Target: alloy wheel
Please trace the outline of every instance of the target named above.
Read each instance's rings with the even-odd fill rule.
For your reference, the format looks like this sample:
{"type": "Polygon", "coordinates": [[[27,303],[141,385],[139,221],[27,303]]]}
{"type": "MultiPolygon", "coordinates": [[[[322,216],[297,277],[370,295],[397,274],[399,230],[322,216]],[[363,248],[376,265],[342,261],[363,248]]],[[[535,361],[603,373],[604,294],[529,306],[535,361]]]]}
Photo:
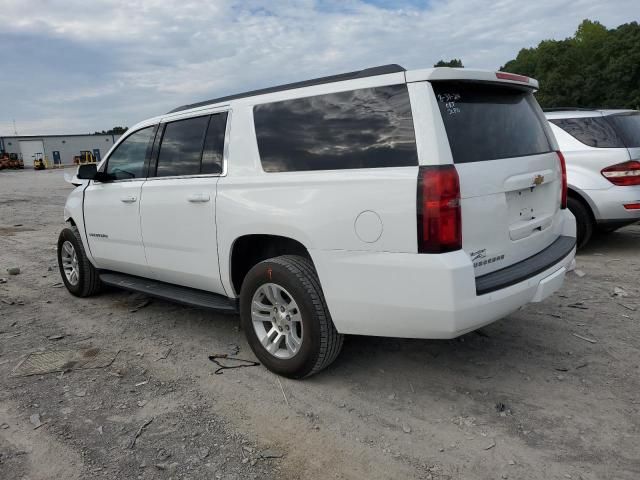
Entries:
{"type": "Polygon", "coordinates": [[[256,290],[253,296],[251,306],[251,314],[253,326],[256,334],[263,347],[272,355],[281,359],[290,359],[298,353],[302,344],[304,332],[300,310],[292,295],[283,287],[274,283],[264,283],[256,290]]]}
{"type": "Polygon", "coordinates": [[[61,251],[61,256],[62,264],[66,279],[71,285],[76,286],[79,281],[79,269],[77,253],[73,245],[70,241],[65,241],[62,246],[61,251]]]}

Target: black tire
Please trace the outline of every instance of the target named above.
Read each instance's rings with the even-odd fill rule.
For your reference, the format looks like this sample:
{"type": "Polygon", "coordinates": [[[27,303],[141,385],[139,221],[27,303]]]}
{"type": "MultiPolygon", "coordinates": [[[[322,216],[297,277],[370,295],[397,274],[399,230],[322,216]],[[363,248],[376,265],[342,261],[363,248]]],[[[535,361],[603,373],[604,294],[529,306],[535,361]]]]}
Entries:
{"type": "Polygon", "coordinates": [[[285,255],[263,261],[253,267],[246,276],[242,285],[240,297],[240,311],[241,323],[250,346],[257,357],[272,372],[286,377],[298,379],[312,375],[327,367],[336,359],[342,348],[344,336],[337,332],[330,316],[315,268],[310,260],[300,256],[285,255]],[[274,283],[289,291],[299,308],[304,332],[299,349],[295,355],[287,359],[278,358],[267,351],[258,338],[252,322],[251,306],[255,292],[265,283],[274,283]]]}
{"type": "Polygon", "coordinates": [[[567,201],[567,206],[576,219],[577,237],[577,249],[580,249],[584,247],[592,237],[594,229],[594,222],[590,210],[579,200],[575,198],[569,197],[567,201]]]}
{"type": "Polygon", "coordinates": [[[82,297],[87,297],[95,294],[100,291],[102,285],[96,270],[87,257],[81,240],[77,228],[74,226],[62,230],[59,236],[57,247],[57,255],[59,268],[62,280],[69,292],[75,296],[82,297]],[[66,241],[70,242],[74,248],[77,256],[78,266],[78,280],[75,285],[69,282],[64,271],[62,257],[62,250],[63,246],[66,241]]]}
{"type": "Polygon", "coordinates": [[[602,235],[607,235],[612,233],[618,230],[621,227],[608,227],[598,226],[597,228],[597,232],[602,235]]]}

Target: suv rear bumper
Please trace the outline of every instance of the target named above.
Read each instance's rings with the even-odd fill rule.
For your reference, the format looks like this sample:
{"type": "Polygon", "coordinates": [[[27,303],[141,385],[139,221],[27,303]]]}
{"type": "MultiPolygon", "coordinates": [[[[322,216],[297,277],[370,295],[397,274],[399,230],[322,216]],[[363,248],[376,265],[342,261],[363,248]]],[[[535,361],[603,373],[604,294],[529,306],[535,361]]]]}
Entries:
{"type": "Polygon", "coordinates": [[[404,253],[337,251],[311,251],[334,323],[339,333],[412,338],[453,338],[491,323],[512,313],[527,303],[542,301],[561,287],[566,273],[574,260],[575,248],[571,248],[567,253],[545,269],[521,281],[483,295],[477,295],[474,269],[468,255],[463,251],[437,255],[424,255],[404,253]]]}
{"type": "Polygon", "coordinates": [[[614,186],[607,189],[582,190],[583,195],[588,196],[594,208],[594,214],[597,223],[605,225],[609,221],[617,222],[621,226],[640,220],[640,210],[631,210],[623,208],[625,204],[640,203],[640,186],[614,186]]]}
{"type": "Polygon", "coordinates": [[[569,254],[576,246],[576,237],[560,236],[550,245],[540,252],[522,261],[508,267],[477,277],[476,278],[476,294],[483,295],[522,282],[541,273],[555,265],[569,254]]]}

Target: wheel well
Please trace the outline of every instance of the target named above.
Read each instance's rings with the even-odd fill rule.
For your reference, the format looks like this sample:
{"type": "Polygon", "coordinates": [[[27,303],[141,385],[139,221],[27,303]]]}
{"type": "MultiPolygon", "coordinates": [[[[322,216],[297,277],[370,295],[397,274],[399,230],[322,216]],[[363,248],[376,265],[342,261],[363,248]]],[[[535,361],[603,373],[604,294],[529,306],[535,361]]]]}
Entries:
{"type": "Polygon", "coordinates": [[[569,188],[567,192],[568,196],[578,201],[583,204],[583,205],[586,209],[593,223],[594,221],[595,223],[595,217],[591,207],[589,204],[582,195],[577,192],[576,191],[569,188]]]}
{"type": "Polygon", "coordinates": [[[72,217],[70,217],[67,221],[71,226],[76,227],[76,224],[72,217]]]}
{"type": "Polygon", "coordinates": [[[244,278],[251,268],[258,263],[269,258],[287,254],[299,255],[311,260],[308,250],[299,242],[290,238],[272,235],[254,234],[256,235],[248,235],[238,238],[234,243],[231,254],[231,278],[234,290],[239,294],[244,278]]]}

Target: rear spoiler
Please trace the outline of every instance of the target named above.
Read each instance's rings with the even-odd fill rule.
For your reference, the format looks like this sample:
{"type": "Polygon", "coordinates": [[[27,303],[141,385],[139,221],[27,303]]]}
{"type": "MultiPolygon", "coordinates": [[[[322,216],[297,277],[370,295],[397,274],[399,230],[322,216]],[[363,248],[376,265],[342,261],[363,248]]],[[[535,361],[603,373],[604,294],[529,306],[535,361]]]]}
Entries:
{"type": "Polygon", "coordinates": [[[498,72],[486,70],[478,70],[462,68],[438,67],[439,68],[424,69],[407,71],[405,74],[407,82],[450,80],[471,81],[510,84],[516,86],[529,88],[536,91],[539,87],[538,81],[532,78],[522,75],[505,72],[498,72]]]}

